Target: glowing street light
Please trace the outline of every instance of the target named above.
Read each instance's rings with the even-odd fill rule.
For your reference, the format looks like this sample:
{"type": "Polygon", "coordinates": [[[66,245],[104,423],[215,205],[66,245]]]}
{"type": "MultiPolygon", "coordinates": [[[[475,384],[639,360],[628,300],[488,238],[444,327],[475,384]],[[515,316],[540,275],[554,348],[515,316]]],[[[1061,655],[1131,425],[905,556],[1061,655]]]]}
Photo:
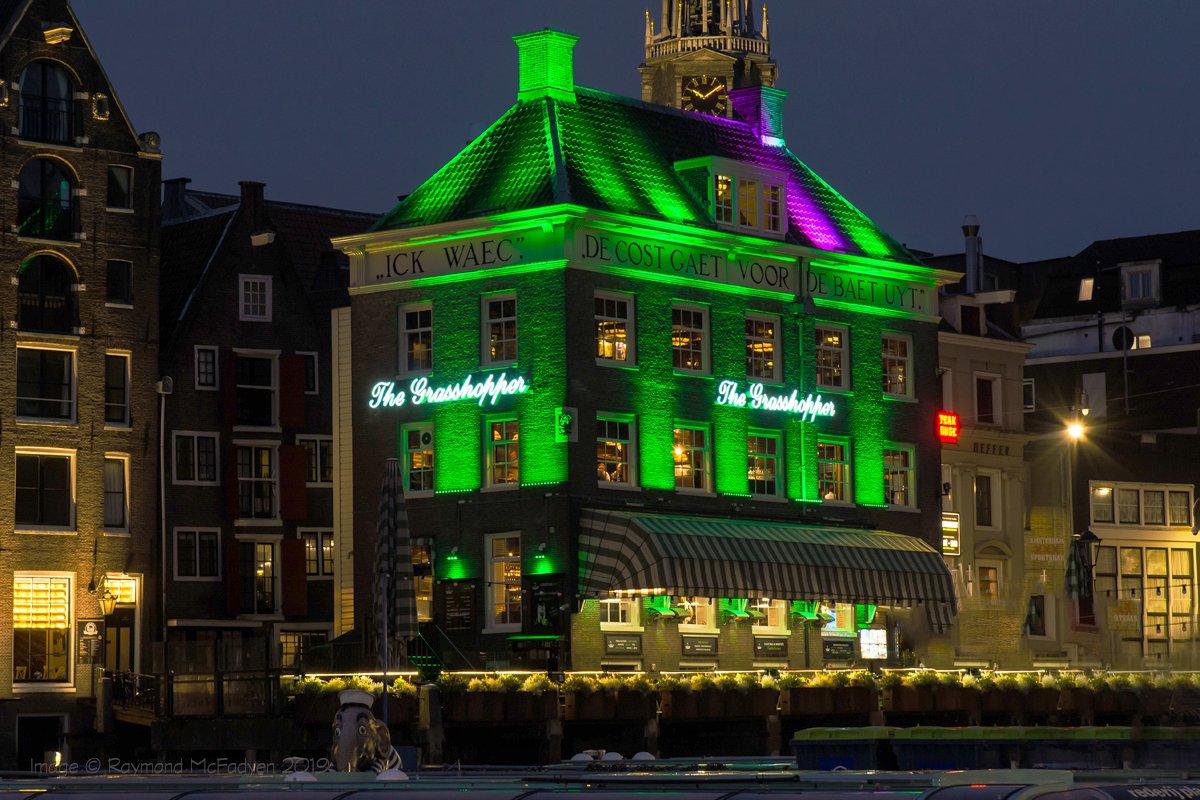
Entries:
{"type": "Polygon", "coordinates": [[[1066,429],[1068,436],[1073,440],[1078,441],[1084,436],[1084,426],[1078,422],[1073,422],[1066,429]]]}

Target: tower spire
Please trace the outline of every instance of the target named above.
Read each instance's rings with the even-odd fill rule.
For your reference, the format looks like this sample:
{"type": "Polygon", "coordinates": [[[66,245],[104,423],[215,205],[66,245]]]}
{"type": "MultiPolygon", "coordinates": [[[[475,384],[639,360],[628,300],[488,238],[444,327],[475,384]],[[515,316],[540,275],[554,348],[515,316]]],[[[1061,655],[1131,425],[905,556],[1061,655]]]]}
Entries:
{"type": "Polygon", "coordinates": [[[645,11],[645,44],[648,48],[652,41],[653,25],[648,7],[645,11]]]}
{"type": "Polygon", "coordinates": [[[761,31],[764,40],[769,40],[768,33],[768,20],[766,3],[764,1],[762,8],[762,24],[761,31]]]}

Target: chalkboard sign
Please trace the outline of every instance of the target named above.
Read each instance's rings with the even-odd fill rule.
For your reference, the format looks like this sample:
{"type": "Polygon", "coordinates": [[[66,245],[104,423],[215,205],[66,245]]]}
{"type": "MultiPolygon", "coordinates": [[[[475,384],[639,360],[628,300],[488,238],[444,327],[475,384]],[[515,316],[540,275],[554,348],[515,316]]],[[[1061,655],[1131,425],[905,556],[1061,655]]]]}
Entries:
{"type": "Polygon", "coordinates": [[[853,660],[855,651],[855,639],[842,639],[828,638],[823,640],[823,658],[827,660],[840,661],[853,660]]]}
{"type": "Polygon", "coordinates": [[[714,637],[682,636],[682,643],[683,653],[685,656],[700,655],[716,655],[718,638],[714,637]]]}
{"type": "Polygon", "coordinates": [[[93,665],[102,663],[104,636],[104,622],[97,620],[82,620],[77,622],[78,656],[78,663],[83,664],[93,665]]]}
{"type": "Polygon", "coordinates": [[[788,654],[788,639],[785,637],[774,638],[762,637],[755,637],[754,642],[754,653],[756,657],[777,658],[786,658],[788,654]]]}
{"type": "Polygon", "coordinates": [[[538,576],[544,579],[528,583],[526,594],[530,603],[529,616],[531,627],[543,633],[552,631],[559,632],[562,626],[562,613],[564,601],[562,587],[559,579],[547,580],[543,578],[557,576],[538,576]]]}
{"type": "Polygon", "coordinates": [[[446,581],[442,582],[445,630],[460,632],[476,630],[476,586],[474,581],[463,581],[446,581]]]}
{"type": "Polygon", "coordinates": [[[641,644],[641,637],[630,635],[617,635],[609,634],[605,636],[605,654],[631,654],[640,655],[642,651],[641,644]]]}

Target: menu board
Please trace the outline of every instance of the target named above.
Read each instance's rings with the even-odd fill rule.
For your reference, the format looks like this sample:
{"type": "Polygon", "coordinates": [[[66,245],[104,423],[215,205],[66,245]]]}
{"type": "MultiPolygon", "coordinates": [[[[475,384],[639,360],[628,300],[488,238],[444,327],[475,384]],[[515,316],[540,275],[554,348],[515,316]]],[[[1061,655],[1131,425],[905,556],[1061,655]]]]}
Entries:
{"type": "Polygon", "coordinates": [[[640,636],[607,634],[605,637],[605,654],[633,654],[640,655],[642,651],[642,644],[640,636]]]}
{"type": "Polygon", "coordinates": [[[104,623],[99,620],[81,620],[77,622],[78,656],[78,663],[95,665],[102,663],[102,659],[104,635],[104,623]]]}
{"type": "Polygon", "coordinates": [[[754,653],[756,657],[775,658],[786,658],[788,654],[788,639],[785,637],[760,637],[754,638],[754,653]]]}
{"type": "Polygon", "coordinates": [[[840,661],[854,659],[855,639],[849,639],[827,638],[823,640],[823,658],[827,660],[840,661]]]}
{"type": "Polygon", "coordinates": [[[703,655],[715,655],[717,652],[717,637],[682,636],[682,647],[684,656],[703,655]]]}
{"type": "Polygon", "coordinates": [[[456,581],[443,581],[441,585],[443,593],[442,602],[444,616],[445,630],[461,632],[475,630],[477,626],[475,621],[476,611],[476,582],[472,580],[460,580],[456,581]]]}

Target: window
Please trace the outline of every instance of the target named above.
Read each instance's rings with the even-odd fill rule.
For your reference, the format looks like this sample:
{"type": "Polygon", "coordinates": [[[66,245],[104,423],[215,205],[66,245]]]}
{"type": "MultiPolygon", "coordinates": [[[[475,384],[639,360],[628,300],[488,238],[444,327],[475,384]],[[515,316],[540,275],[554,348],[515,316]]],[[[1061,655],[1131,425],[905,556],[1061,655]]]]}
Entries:
{"type": "Polygon", "coordinates": [[[1141,524],[1140,503],[1140,498],[1138,490],[1121,488],[1117,492],[1119,511],[1119,524],[1141,524]]]}
{"type": "Polygon", "coordinates": [[[1152,347],[1151,334],[1145,333],[1140,334],[1134,334],[1130,342],[1130,349],[1148,349],[1152,347]]]}
{"type": "Polygon", "coordinates": [[[307,459],[306,483],[310,485],[319,485],[332,484],[333,474],[332,437],[321,436],[297,438],[297,443],[305,448],[307,459]]]}
{"type": "Polygon", "coordinates": [[[18,528],[69,528],[73,526],[73,454],[65,452],[23,452],[18,450],[16,454],[15,523],[18,528]]]}
{"type": "Polygon", "coordinates": [[[1158,278],[1159,266],[1157,262],[1140,262],[1121,265],[1123,304],[1127,306],[1139,306],[1152,305],[1158,301],[1159,287],[1159,282],[1158,278]]]}
{"type": "Polygon", "coordinates": [[[998,506],[996,497],[1000,482],[1000,476],[996,474],[982,471],[975,476],[975,524],[979,527],[999,527],[998,506]]]}
{"type": "Polygon", "coordinates": [[[1114,512],[1113,507],[1114,495],[1112,487],[1106,486],[1092,486],[1091,491],[1091,507],[1092,523],[1114,523],[1114,512]]]}
{"type": "Polygon", "coordinates": [[[640,628],[640,613],[641,599],[637,597],[612,597],[600,599],[599,604],[599,619],[602,629],[640,628]]]}
{"type": "Polygon", "coordinates": [[[303,358],[304,366],[304,394],[315,395],[319,393],[318,380],[318,354],[315,352],[308,352],[298,351],[297,354],[303,358]]]}
{"type": "Polygon", "coordinates": [[[240,571],[241,613],[254,614],[277,614],[274,560],[274,542],[242,541],[237,543],[240,571]]]}
{"type": "Polygon", "coordinates": [[[506,419],[489,421],[487,450],[488,468],[488,486],[518,486],[520,481],[519,466],[519,426],[517,420],[506,419]]]}
{"type": "Polygon", "coordinates": [[[908,398],[912,396],[911,373],[911,341],[910,337],[894,334],[884,334],[882,338],[882,357],[883,391],[885,395],[908,398]]]}
{"type": "Polygon", "coordinates": [[[235,370],[236,378],[236,425],[254,427],[271,427],[276,424],[275,373],[275,358],[271,356],[257,356],[237,354],[235,370]]]}
{"type": "Polygon", "coordinates": [[[133,169],[128,167],[116,165],[109,165],[107,183],[107,197],[106,208],[111,209],[133,209],[133,169]]]}
{"type": "Polygon", "coordinates": [[[758,182],[739,178],[737,184],[738,222],[741,227],[759,228],[758,205],[758,192],[759,186],[758,182]]]}
{"type": "Polygon", "coordinates": [[[1186,527],[1192,525],[1193,496],[1190,487],[1175,485],[1121,484],[1093,483],[1089,485],[1092,523],[1138,526],[1175,526],[1186,527]]]}
{"type": "Polygon", "coordinates": [[[433,602],[434,582],[432,566],[432,555],[431,540],[427,538],[418,538],[413,541],[412,551],[414,591],[416,600],[416,613],[418,622],[433,622],[433,602]]]}
{"type": "Polygon", "coordinates": [[[111,530],[128,530],[128,456],[106,456],[104,463],[104,510],[103,523],[105,528],[111,530]]]}
{"type": "Polygon", "coordinates": [[[487,593],[488,605],[486,630],[519,630],[522,620],[522,587],[521,546],[520,537],[515,534],[494,534],[486,537],[485,542],[489,559],[487,593]]]}
{"type": "Polygon", "coordinates": [[[753,623],[753,632],[764,634],[786,633],[788,628],[788,600],[772,600],[768,598],[762,598],[751,606],[761,615],[754,618],[753,623]]]}
{"type": "Polygon", "coordinates": [[[26,164],[19,175],[18,186],[17,231],[20,236],[57,240],[72,240],[76,231],[74,194],[75,182],[73,175],[61,162],[48,158],[35,158],[26,164]]]}
{"type": "Polygon", "coordinates": [[[1027,635],[1035,637],[1049,637],[1051,630],[1051,620],[1049,613],[1053,608],[1053,597],[1043,594],[1031,595],[1025,623],[1025,631],[1027,635]]]}
{"type": "Polygon", "coordinates": [[[1142,547],[1135,543],[1130,546],[1100,546],[1096,555],[1096,594],[1119,606],[1119,613],[1135,615],[1141,624],[1125,630],[1121,644],[1124,655],[1164,660],[1190,651],[1196,637],[1194,547],[1142,547]]]}
{"type": "Polygon", "coordinates": [[[774,232],[781,232],[783,228],[784,211],[782,198],[783,194],[781,186],[768,184],[763,186],[763,199],[764,229],[774,232]]]}
{"type": "Polygon", "coordinates": [[[1084,277],[1080,279],[1077,300],[1079,302],[1091,302],[1093,295],[1095,281],[1095,277],[1084,277]]]}
{"type": "Polygon", "coordinates": [[[132,268],[132,262],[120,260],[107,260],[106,287],[106,303],[120,305],[132,305],[133,301],[131,280],[132,268]]]}
{"type": "Polygon", "coordinates": [[[130,424],[130,408],[129,385],[130,358],[127,354],[105,354],[104,417],[105,423],[111,425],[126,426],[130,424]]]}
{"type": "Polygon", "coordinates": [[[628,486],[633,486],[633,462],[632,458],[633,438],[633,420],[627,417],[615,418],[599,417],[597,421],[597,480],[602,484],[628,486]]]}
{"type": "Polygon", "coordinates": [[[516,361],[518,356],[517,319],[516,297],[511,295],[484,297],[484,326],[483,335],[485,364],[510,364],[516,361]]]}
{"type": "Polygon", "coordinates": [[[634,360],[633,345],[634,340],[633,301],[629,296],[596,293],[594,298],[595,337],[597,363],[632,364],[634,360]]]}
{"type": "Polygon", "coordinates": [[[432,305],[425,305],[402,307],[399,312],[400,328],[400,361],[399,370],[402,374],[413,375],[428,373],[432,368],[432,305]]]}
{"type": "Polygon", "coordinates": [[[716,630],[717,617],[715,605],[712,598],[704,598],[692,596],[679,597],[676,605],[686,610],[686,616],[680,618],[680,630],[699,630],[712,631],[716,630]]]}
{"type": "Polygon", "coordinates": [[[707,311],[701,307],[683,306],[672,306],[672,339],[673,365],[676,370],[688,372],[707,372],[707,311]]]}
{"type": "Polygon", "coordinates": [[[850,502],[850,465],[848,455],[848,445],[840,442],[818,441],[817,447],[818,473],[818,490],[822,499],[826,502],[850,502]]]}
{"type": "Polygon", "coordinates": [[[975,393],[976,423],[986,425],[995,425],[1001,422],[1000,402],[1000,376],[975,373],[975,393]]]}
{"type": "Polygon", "coordinates": [[[746,372],[747,378],[755,378],[770,382],[778,381],[780,376],[779,359],[779,325],[778,318],[771,316],[747,315],[745,322],[745,340],[746,372]]]}
{"type": "Polygon", "coordinates": [[[29,64],[21,74],[20,84],[19,134],[21,139],[64,144],[74,143],[75,118],[73,100],[76,87],[73,80],[65,69],[54,63],[46,61],[36,61],[29,64]]]}
{"type": "Polygon", "coordinates": [[[714,196],[715,220],[719,223],[733,225],[733,179],[726,175],[715,175],[714,180],[714,196]]]}
{"type": "Polygon", "coordinates": [[[217,451],[217,433],[174,432],[174,484],[210,484],[214,485],[218,482],[217,451]]]}
{"type": "Polygon", "coordinates": [[[279,665],[281,669],[291,669],[303,665],[306,654],[318,647],[325,645],[328,640],[328,634],[323,631],[280,631],[280,660],[279,665]]]}
{"type": "Polygon", "coordinates": [[[1167,524],[1172,525],[1189,526],[1191,522],[1190,514],[1191,510],[1191,495],[1185,491],[1171,491],[1167,494],[1169,499],[1168,512],[1168,520],[1167,524]]]}
{"type": "Polygon", "coordinates": [[[13,606],[13,683],[67,683],[70,679],[70,628],[72,617],[72,579],[67,576],[16,573],[14,577],[13,606]]]}
{"type": "Polygon", "coordinates": [[[1023,412],[1028,413],[1035,411],[1036,407],[1035,379],[1031,378],[1025,378],[1022,383],[1023,399],[1023,412]]]}
{"type": "Polygon", "coordinates": [[[735,208],[736,212],[736,228],[753,230],[781,236],[786,229],[786,195],[783,176],[777,173],[751,167],[747,164],[714,159],[725,163],[710,163],[704,168],[712,174],[712,188],[713,218],[720,225],[735,228],[735,208]]]}
{"type": "Polygon", "coordinates": [[[197,389],[206,390],[215,390],[219,388],[218,377],[218,348],[211,346],[195,346],[195,385],[197,389]]]}
{"type": "Polygon", "coordinates": [[[908,507],[915,507],[913,491],[913,454],[911,448],[885,448],[883,452],[884,456],[884,483],[886,502],[890,505],[908,507]]]}
{"type": "Polygon", "coordinates": [[[70,334],[77,333],[77,299],[74,286],[76,274],[67,263],[53,256],[40,255],[27,260],[20,268],[18,282],[18,327],[22,330],[70,334]]]}
{"type": "Polygon", "coordinates": [[[275,466],[275,448],[271,446],[254,446],[237,446],[238,508],[239,517],[245,519],[277,519],[276,499],[277,495],[277,472],[275,466]]]}
{"type": "Polygon", "coordinates": [[[849,381],[844,369],[848,362],[848,332],[843,328],[825,325],[818,325],[815,330],[816,346],[815,358],[816,364],[816,382],[819,387],[825,389],[840,389],[849,388],[849,381]]]}
{"type": "Polygon", "coordinates": [[[305,546],[305,553],[306,575],[310,577],[332,576],[334,572],[334,543],[333,532],[329,530],[310,530],[299,532],[305,546]]]}
{"type": "Polygon", "coordinates": [[[978,585],[978,596],[983,600],[990,603],[998,603],[1002,589],[1003,563],[999,561],[989,561],[980,559],[976,561],[976,569],[978,585]]]}
{"type": "Polygon", "coordinates": [[[710,492],[710,473],[707,429],[692,427],[675,427],[673,432],[674,436],[674,446],[673,450],[675,485],[677,490],[710,492]]]}
{"type": "Polygon", "coordinates": [[[220,556],[219,531],[215,529],[183,530],[175,529],[175,579],[186,579],[218,580],[220,576],[220,556]]]}
{"type": "Polygon", "coordinates": [[[408,427],[404,429],[405,457],[404,463],[405,473],[405,491],[409,493],[432,493],[435,488],[434,476],[435,462],[433,425],[428,423],[408,427]]]}
{"type": "Polygon", "coordinates": [[[18,346],[17,350],[16,413],[18,417],[63,421],[74,421],[75,412],[74,353],[68,350],[42,349],[18,346]]]}
{"type": "Polygon", "coordinates": [[[272,320],[272,276],[256,275],[240,275],[239,307],[239,321],[269,322],[272,320]]]}
{"type": "Polygon", "coordinates": [[[1165,502],[1165,493],[1160,490],[1144,490],[1142,494],[1144,525],[1166,525],[1165,502]]]}
{"type": "Polygon", "coordinates": [[[748,464],[748,484],[750,494],[755,496],[776,497],[782,496],[782,476],[780,466],[779,436],[772,434],[752,434],[747,438],[748,464]]]}

